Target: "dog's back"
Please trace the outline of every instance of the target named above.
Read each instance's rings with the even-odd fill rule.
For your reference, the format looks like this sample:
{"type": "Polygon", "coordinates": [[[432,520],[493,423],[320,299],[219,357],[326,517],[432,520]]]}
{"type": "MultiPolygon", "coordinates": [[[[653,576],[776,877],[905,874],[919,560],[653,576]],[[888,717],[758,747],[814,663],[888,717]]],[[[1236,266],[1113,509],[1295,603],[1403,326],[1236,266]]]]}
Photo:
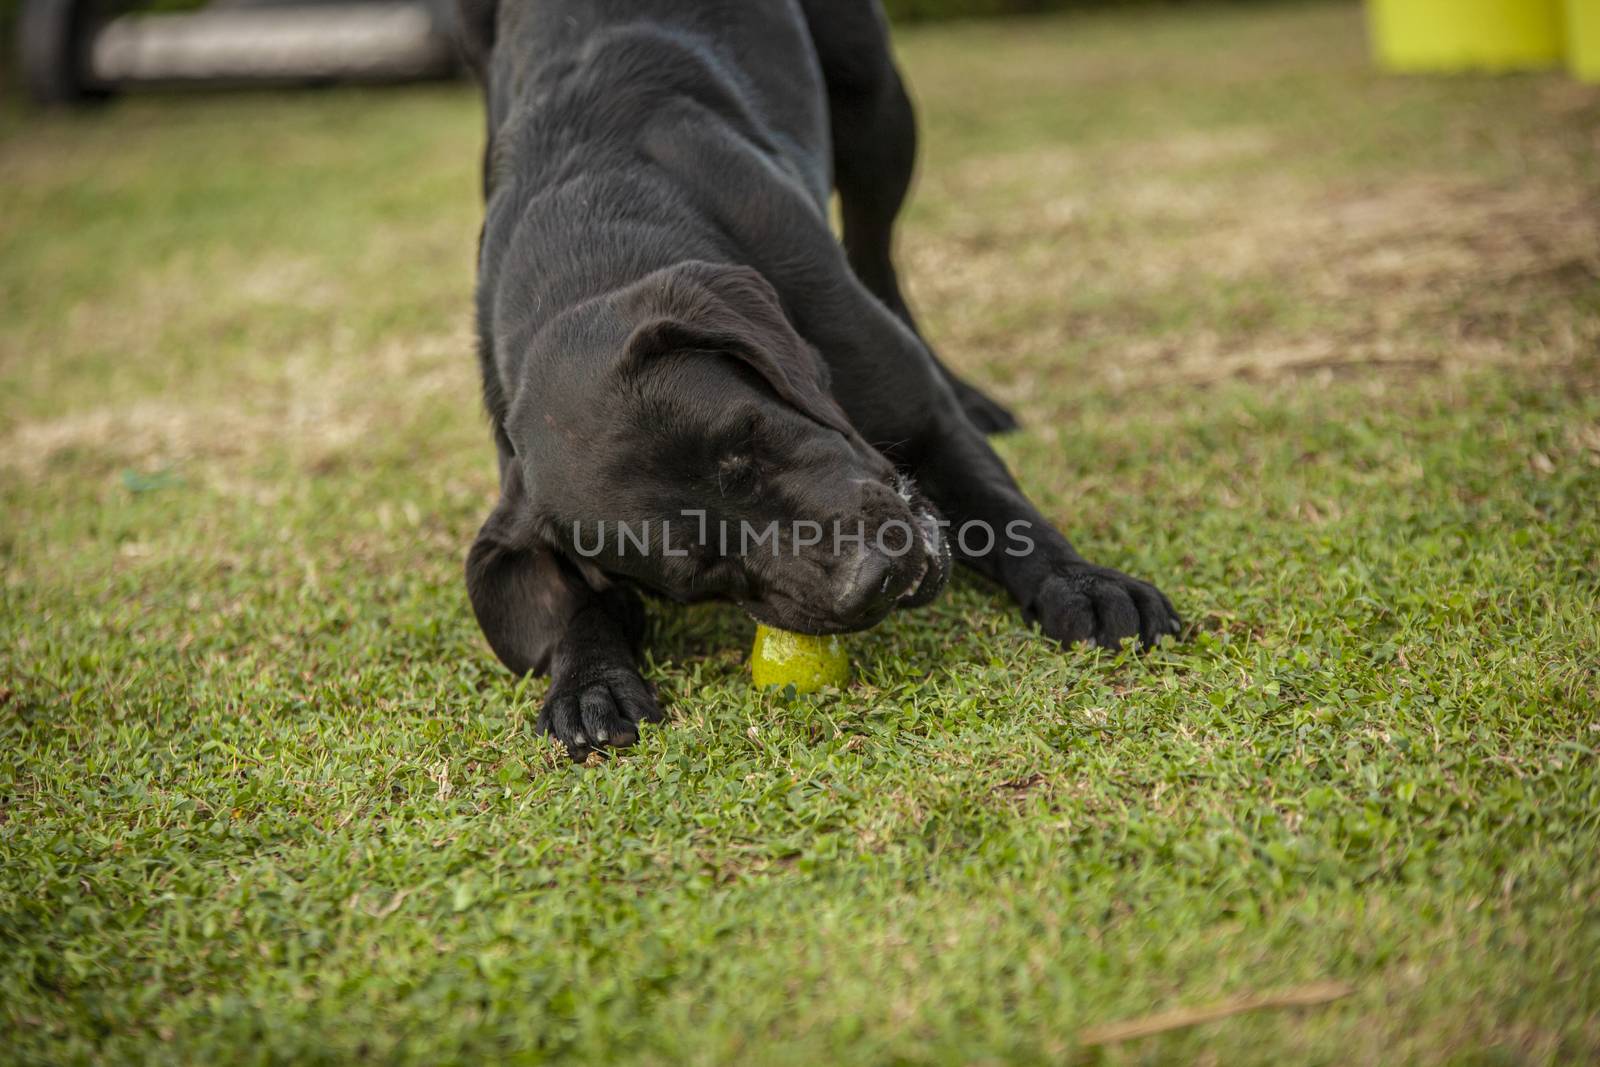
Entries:
{"type": "Polygon", "coordinates": [[[830,178],[826,90],[798,0],[543,0],[500,4],[492,28],[491,48],[483,65],[492,145],[489,180],[513,171],[526,182],[534,174],[558,182],[572,156],[580,155],[592,166],[597,154],[621,165],[663,117],[685,107],[703,108],[801,182],[819,202],[826,202],[830,178]]]}
{"type": "MultiPolygon", "coordinates": [[[[480,258],[480,332],[486,336],[509,328],[534,333],[555,313],[684,258],[739,262],[737,252],[712,242],[719,232],[737,242],[738,215],[769,197],[773,177],[825,219],[831,176],[827,93],[799,0],[515,0],[477,12],[464,5],[470,47],[484,83],[489,125],[485,167],[486,222],[480,258]],[[515,294],[500,293],[500,278],[515,277],[515,294]]],[[[487,351],[491,411],[496,404],[493,357],[487,351]]]]}

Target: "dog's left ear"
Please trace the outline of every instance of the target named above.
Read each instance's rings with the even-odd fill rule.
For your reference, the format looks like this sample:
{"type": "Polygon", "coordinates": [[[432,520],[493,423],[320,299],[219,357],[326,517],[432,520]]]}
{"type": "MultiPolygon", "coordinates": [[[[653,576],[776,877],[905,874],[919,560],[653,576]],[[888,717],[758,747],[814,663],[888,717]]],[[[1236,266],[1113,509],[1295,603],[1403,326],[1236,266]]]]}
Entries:
{"type": "Polygon", "coordinates": [[[695,262],[664,270],[641,281],[638,291],[645,319],[628,340],[628,359],[642,359],[674,351],[690,350],[713,351],[735,357],[757,372],[784,401],[817,422],[852,438],[856,431],[829,391],[827,367],[817,352],[793,329],[773,288],[758,272],[746,267],[695,262]]]}
{"type": "Polygon", "coordinates": [[[579,602],[563,579],[556,555],[538,542],[532,527],[531,510],[520,470],[507,445],[501,442],[501,498],[477,534],[466,561],[465,578],[470,602],[481,629],[498,658],[516,675],[549,672],[556,639],[563,633],[579,602]]]}

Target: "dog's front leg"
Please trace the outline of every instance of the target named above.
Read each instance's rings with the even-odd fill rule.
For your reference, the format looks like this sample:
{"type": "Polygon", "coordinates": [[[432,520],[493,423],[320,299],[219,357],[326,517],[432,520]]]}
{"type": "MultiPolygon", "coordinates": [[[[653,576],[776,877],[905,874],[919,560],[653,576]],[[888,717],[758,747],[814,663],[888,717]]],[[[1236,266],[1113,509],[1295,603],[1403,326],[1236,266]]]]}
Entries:
{"type": "Polygon", "coordinates": [[[662,717],[655,695],[638,671],[635,655],[636,638],[632,631],[642,628],[642,609],[634,593],[613,589],[582,606],[569,621],[553,650],[550,685],[538,719],[538,730],[560,740],[574,760],[580,760],[599,747],[628,747],[637,741],[641,723],[659,721],[662,717]]]}
{"type": "Polygon", "coordinates": [[[803,332],[826,357],[832,370],[835,394],[861,433],[901,467],[911,469],[923,490],[951,524],[949,538],[956,558],[1003,585],[1045,634],[1065,644],[1088,642],[1115,649],[1125,637],[1134,637],[1147,646],[1180,629],[1180,619],[1165,595],[1148,583],[1086,561],[1033,506],[940,375],[919,339],[883,307],[853,283],[804,286],[798,279],[790,284],[803,332]]]}
{"type": "Polygon", "coordinates": [[[1039,624],[1046,635],[1066,644],[1085,642],[1116,649],[1124,638],[1135,637],[1146,648],[1179,631],[1182,622],[1168,599],[1155,586],[1110,568],[1089,564],[1028,500],[982,435],[971,427],[946,418],[910,457],[920,485],[949,520],[952,549],[961,561],[1003,585],[1023,609],[1026,618],[1039,624]]]}
{"type": "Polygon", "coordinates": [[[467,558],[467,589],[477,619],[494,652],[515,674],[550,674],[551,683],[537,721],[537,729],[560,740],[576,761],[600,747],[625,747],[637,741],[640,723],[658,721],[662,716],[654,694],[637,669],[636,650],[643,631],[644,613],[636,593],[616,586],[596,589],[571,562],[551,547],[527,544],[514,519],[514,507],[503,503],[485,523],[467,558]]]}

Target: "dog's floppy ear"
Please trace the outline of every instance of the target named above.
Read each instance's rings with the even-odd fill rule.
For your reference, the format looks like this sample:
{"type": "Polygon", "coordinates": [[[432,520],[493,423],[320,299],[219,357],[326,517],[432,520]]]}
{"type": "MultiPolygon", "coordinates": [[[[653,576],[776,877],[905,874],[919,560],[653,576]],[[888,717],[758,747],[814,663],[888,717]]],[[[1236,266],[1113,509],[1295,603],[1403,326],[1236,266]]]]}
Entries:
{"type": "Polygon", "coordinates": [[[518,463],[502,449],[501,498],[481,528],[469,552],[465,566],[468,594],[475,616],[494,653],[514,674],[548,673],[556,642],[581,601],[557,553],[537,538],[518,463]]]}
{"type": "Polygon", "coordinates": [[[713,351],[733,356],[757,372],[785,402],[818,423],[850,436],[856,436],[848,418],[828,391],[827,368],[818,354],[791,326],[770,283],[751,268],[695,262],[660,272],[641,283],[640,292],[644,321],[634,331],[627,344],[629,360],[646,360],[653,356],[681,350],[713,351]]]}
{"type": "Polygon", "coordinates": [[[535,515],[516,459],[502,434],[499,440],[502,496],[483,525],[468,554],[465,569],[469,599],[478,622],[495,655],[515,674],[550,674],[560,644],[570,631],[574,620],[587,611],[602,610],[636,652],[646,625],[639,599],[625,588],[611,585],[600,571],[561,552],[535,515]]]}

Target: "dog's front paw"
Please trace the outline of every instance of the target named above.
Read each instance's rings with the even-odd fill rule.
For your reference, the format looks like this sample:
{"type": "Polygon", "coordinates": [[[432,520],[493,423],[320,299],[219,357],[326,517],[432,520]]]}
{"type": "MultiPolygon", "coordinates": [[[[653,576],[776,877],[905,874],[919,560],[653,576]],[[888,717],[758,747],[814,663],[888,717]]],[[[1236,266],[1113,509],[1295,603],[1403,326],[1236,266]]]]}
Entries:
{"type": "Polygon", "coordinates": [[[1066,566],[1044,581],[1024,611],[1029,621],[1038,623],[1046,635],[1064,644],[1088,643],[1116,650],[1125,638],[1136,637],[1143,648],[1153,647],[1161,637],[1178,634],[1182,622],[1167,597],[1151,584],[1110,569],[1084,563],[1066,566]]]}
{"type": "Polygon", "coordinates": [[[663,717],[652,690],[632,667],[604,666],[572,669],[559,672],[552,682],[537,720],[538,731],[554,737],[565,746],[570,757],[576,761],[584,760],[591,751],[604,747],[621,748],[633,745],[638,740],[640,724],[659,721],[663,717]]]}

